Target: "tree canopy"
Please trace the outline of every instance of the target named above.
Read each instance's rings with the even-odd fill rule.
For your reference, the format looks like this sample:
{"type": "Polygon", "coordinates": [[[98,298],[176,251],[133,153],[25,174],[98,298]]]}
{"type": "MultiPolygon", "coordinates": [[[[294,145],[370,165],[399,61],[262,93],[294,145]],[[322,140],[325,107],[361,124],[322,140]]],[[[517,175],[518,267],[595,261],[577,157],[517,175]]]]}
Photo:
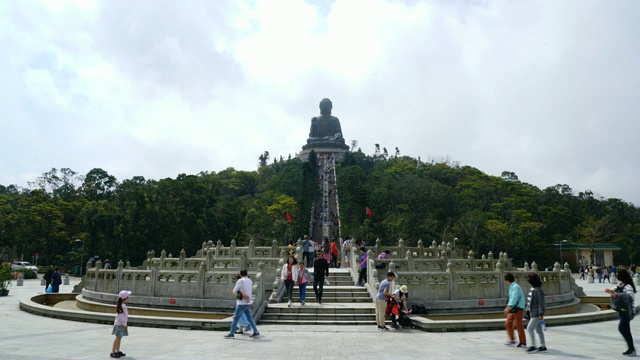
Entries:
{"type": "MultiPolygon", "coordinates": [[[[267,150],[260,157],[257,171],[241,171],[229,168],[219,172],[202,172],[196,175],[179,174],[176,178],[153,180],[139,176],[119,181],[105,170],[96,167],[83,176],[69,169],[52,169],[30,183],[30,188],[0,185],[0,247],[2,256],[31,260],[33,254],[38,253],[42,264],[75,265],[80,263],[80,239],[85,242],[85,259],[95,256],[140,264],[148,250],[164,250],[177,256],[182,248],[192,255],[206,240],[221,240],[227,247],[233,238],[241,245],[253,239],[259,244],[269,244],[275,238],[280,243],[299,238],[308,232],[312,206],[317,193],[316,153],[311,153],[309,163],[293,157],[270,163],[267,150]],[[288,223],[284,213],[289,213],[294,222],[288,223]]],[[[506,170],[499,176],[490,176],[475,168],[456,164],[450,161],[427,162],[401,155],[398,149],[391,155],[378,149],[374,155],[366,155],[360,150],[347,153],[336,169],[342,235],[372,241],[378,238],[386,245],[396,244],[399,237],[414,246],[420,238],[426,243],[457,240],[456,247],[479,254],[505,249],[516,261],[543,261],[548,256],[549,246],[563,239],[592,246],[604,242],[616,244],[624,250],[615,254],[617,263],[636,263],[640,255],[636,249],[640,235],[640,209],[622,200],[598,198],[589,190],[575,194],[569,185],[561,184],[542,189],[521,181],[515,173],[506,170]],[[373,215],[370,219],[364,210],[369,207],[373,215]]]]}

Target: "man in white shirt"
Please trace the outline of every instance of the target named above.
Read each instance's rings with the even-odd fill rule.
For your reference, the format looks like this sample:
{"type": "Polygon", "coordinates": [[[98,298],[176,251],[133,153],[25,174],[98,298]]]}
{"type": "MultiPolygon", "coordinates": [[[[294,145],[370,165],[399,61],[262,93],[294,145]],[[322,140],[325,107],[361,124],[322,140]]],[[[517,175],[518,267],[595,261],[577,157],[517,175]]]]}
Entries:
{"type": "Polygon", "coordinates": [[[224,336],[224,338],[233,339],[234,335],[239,320],[244,313],[254,333],[249,337],[256,337],[260,335],[251,312],[252,296],[252,282],[247,275],[247,270],[241,270],[240,273],[241,278],[237,280],[236,284],[232,291],[237,300],[236,302],[236,306],[231,327],[230,333],[224,336]]]}

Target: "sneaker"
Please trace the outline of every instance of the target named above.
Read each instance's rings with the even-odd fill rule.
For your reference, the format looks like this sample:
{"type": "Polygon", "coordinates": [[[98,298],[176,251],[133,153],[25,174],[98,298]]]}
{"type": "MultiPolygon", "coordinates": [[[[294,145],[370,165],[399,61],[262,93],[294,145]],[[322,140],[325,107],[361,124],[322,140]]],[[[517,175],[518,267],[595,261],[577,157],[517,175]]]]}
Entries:
{"type": "Polygon", "coordinates": [[[547,350],[546,346],[542,346],[538,348],[538,352],[547,352],[547,350]]]}
{"type": "Polygon", "coordinates": [[[387,326],[383,326],[382,329],[382,330],[386,330],[389,331],[390,330],[387,326]]]}
{"type": "Polygon", "coordinates": [[[520,348],[527,348],[527,345],[522,343],[519,344],[515,347],[520,348]]]}
{"type": "Polygon", "coordinates": [[[234,335],[235,334],[228,334],[223,337],[226,339],[233,339],[235,338],[234,335]]]}
{"type": "Polygon", "coordinates": [[[509,341],[509,340],[505,342],[505,345],[510,346],[514,346],[516,345],[516,341],[515,340],[513,341],[509,341]]]}
{"type": "Polygon", "coordinates": [[[292,302],[291,299],[288,303],[288,307],[291,307],[292,306],[292,302]]]}
{"type": "Polygon", "coordinates": [[[243,329],[240,329],[236,330],[235,334],[244,334],[244,333],[243,329]]]}
{"type": "Polygon", "coordinates": [[[534,347],[536,346],[532,346],[527,349],[527,353],[533,353],[538,352],[538,348],[534,347]]]}
{"type": "Polygon", "coordinates": [[[115,353],[110,353],[110,357],[113,358],[119,358],[120,356],[119,357],[118,353],[113,352],[115,353]]]}
{"type": "Polygon", "coordinates": [[[382,329],[382,327],[378,325],[377,328],[378,331],[381,331],[382,329]]]}
{"type": "Polygon", "coordinates": [[[118,351],[117,354],[121,357],[127,356],[125,355],[127,354],[120,352],[122,351],[118,351]]]}
{"type": "Polygon", "coordinates": [[[253,338],[260,336],[260,333],[259,332],[255,332],[251,335],[249,336],[253,338]]]}
{"type": "Polygon", "coordinates": [[[630,349],[622,353],[623,355],[633,357],[631,356],[636,356],[636,354],[635,349],[630,349]]]}
{"type": "Polygon", "coordinates": [[[318,304],[321,305],[322,305],[322,300],[320,300],[322,299],[318,300],[318,304]]]}
{"type": "Polygon", "coordinates": [[[307,302],[303,301],[302,300],[301,305],[305,305],[305,303],[307,302]]]}

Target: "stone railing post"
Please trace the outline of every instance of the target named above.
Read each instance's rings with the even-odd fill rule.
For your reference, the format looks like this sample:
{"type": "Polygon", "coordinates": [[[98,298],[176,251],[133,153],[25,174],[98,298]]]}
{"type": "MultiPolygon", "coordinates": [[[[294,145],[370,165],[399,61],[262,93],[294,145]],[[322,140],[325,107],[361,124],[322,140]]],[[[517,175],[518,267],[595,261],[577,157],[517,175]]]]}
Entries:
{"type": "Polygon", "coordinates": [[[448,299],[451,300],[455,298],[454,293],[457,293],[455,286],[455,271],[453,265],[450,261],[448,261],[446,267],[446,272],[448,275],[448,299]]]}
{"type": "Polygon", "coordinates": [[[243,250],[241,254],[239,268],[240,266],[240,270],[247,270],[248,261],[247,256],[247,251],[245,250],[243,250]]]}
{"type": "Polygon", "coordinates": [[[180,255],[178,261],[178,270],[182,271],[183,269],[184,271],[184,263],[186,256],[186,252],[183,248],[180,252],[180,255]]]}
{"type": "Polygon", "coordinates": [[[402,238],[400,238],[398,242],[398,256],[400,257],[404,254],[406,253],[406,247],[402,238]]]}
{"type": "Polygon", "coordinates": [[[232,239],[230,245],[229,254],[229,258],[235,258],[236,243],[235,239],[232,239]]]}
{"type": "MultiPolygon", "coordinates": [[[[298,262],[304,261],[303,260],[303,255],[302,240],[300,239],[298,239],[296,243],[295,255],[298,262]]],[[[338,258],[339,260],[339,255],[338,258]]]]}
{"type": "Polygon", "coordinates": [[[206,270],[209,271],[213,271],[214,265],[213,266],[214,253],[218,253],[215,251],[218,250],[211,247],[207,249],[205,256],[206,256],[205,260],[206,264],[206,270]]]}
{"type": "Polygon", "coordinates": [[[421,259],[424,258],[424,248],[423,241],[420,239],[419,238],[417,245],[417,251],[416,249],[417,255],[416,253],[417,258],[421,259]]]}
{"type": "Polygon", "coordinates": [[[502,263],[498,261],[495,265],[495,272],[497,272],[498,278],[498,282],[500,289],[500,297],[503,298],[506,296],[506,285],[504,281],[503,267],[502,263]]]}
{"type": "Polygon", "coordinates": [[[492,251],[489,251],[488,256],[489,266],[490,270],[496,270],[494,259],[494,256],[492,251]]]}
{"type": "Polygon", "coordinates": [[[476,269],[476,261],[474,252],[471,249],[468,253],[468,257],[467,258],[470,272],[471,271],[475,271],[476,269]]]}
{"type": "Polygon", "coordinates": [[[164,270],[165,266],[166,251],[164,249],[161,251],[160,264],[160,270],[164,270]]]}
{"type": "Polygon", "coordinates": [[[278,245],[277,240],[274,239],[272,242],[271,251],[271,257],[278,257],[279,255],[278,249],[278,245]]]}
{"type": "Polygon", "coordinates": [[[119,292],[122,290],[121,285],[121,279],[123,276],[124,266],[124,262],[121,260],[119,260],[117,265],[116,274],[116,280],[115,278],[116,284],[116,291],[119,292]]]}
{"type": "Polygon", "coordinates": [[[535,273],[538,273],[539,271],[537,263],[534,261],[533,260],[531,267],[531,271],[535,273]]]}
{"type": "Polygon", "coordinates": [[[259,293],[257,297],[261,303],[257,305],[259,307],[261,306],[265,299],[265,285],[264,281],[265,271],[265,266],[264,262],[260,261],[258,264],[258,271],[260,275],[257,280],[258,280],[258,291],[259,293]]]}
{"type": "Polygon", "coordinates": [[[413,270],[414,272],[414,264],[413,255],[411,251],[407,249],[405,259],[407,262],[407,267],[406,271],[412,272],[413,270]]]}
{"type": "Polygon", "coordinates": [[[156,284],[158,280],[159,265],[157,261],[153,261],[155,262],[152,264],[151,273],[151,296],[155,297],[156,295],[156,284]]]}
{"type": "Polygon", "coordinates": [[[126,269],[130,269],[131,268],[130,261],[127,261],[125,267],[126,269]]]}
{"type": "Polygon", "coordinates": [[[83,276],[87,274],[88,274],[89,271],[92,267],[92,261],[90,260],[88,260],[86,264],[86,268],[83,274],[83,276]]]}
{"type": "MultiPolygon", "coordinates": [[[[206,297],[206,274],[207,268],[205,262],[201,262],[198,271],[199,269],[198,276],[198,285],[200,289],[200,294],[203,299],[206,297]]],[[[207,250],[208,254],[211,249],[207,250]]]]}
{"type": "Polygon", "coordinates": [[[217,259],[221,257],[221,251],[223,247],[221,240],[218,240],[216,246],[215,258],[217,259]]]}
{"type": "Polygon", "coordinates": [[[247,250],[247,256],[250,258],[254,258],[255,256],[255,241],[254,239],[250,239],[249,244],[247,250]]]}
{"type": "Polygon", "coordinates": [[[375,243],[375,254],[377,255],[381,253],[383,251],[382,248],[381,240],[378,238],[375,243]]]}
{"type": "Polygon", "coordinates": [[[528,262],[525,262],[524,265],[524,270],[525,272],[529,272],[530,270],[528,262]]]}

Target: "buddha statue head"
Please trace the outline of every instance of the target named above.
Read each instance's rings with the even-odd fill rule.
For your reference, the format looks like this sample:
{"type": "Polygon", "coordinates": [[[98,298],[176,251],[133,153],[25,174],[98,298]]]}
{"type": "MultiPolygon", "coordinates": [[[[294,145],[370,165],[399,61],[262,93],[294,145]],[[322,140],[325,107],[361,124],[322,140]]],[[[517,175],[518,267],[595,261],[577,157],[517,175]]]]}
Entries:
{"type": "Polygon", "coordinates": [[[323,99],[322,99],[319,105],[321,114],[324,115],[331,115],[332,105],[331,99],[325,98],[323,99]]]}

